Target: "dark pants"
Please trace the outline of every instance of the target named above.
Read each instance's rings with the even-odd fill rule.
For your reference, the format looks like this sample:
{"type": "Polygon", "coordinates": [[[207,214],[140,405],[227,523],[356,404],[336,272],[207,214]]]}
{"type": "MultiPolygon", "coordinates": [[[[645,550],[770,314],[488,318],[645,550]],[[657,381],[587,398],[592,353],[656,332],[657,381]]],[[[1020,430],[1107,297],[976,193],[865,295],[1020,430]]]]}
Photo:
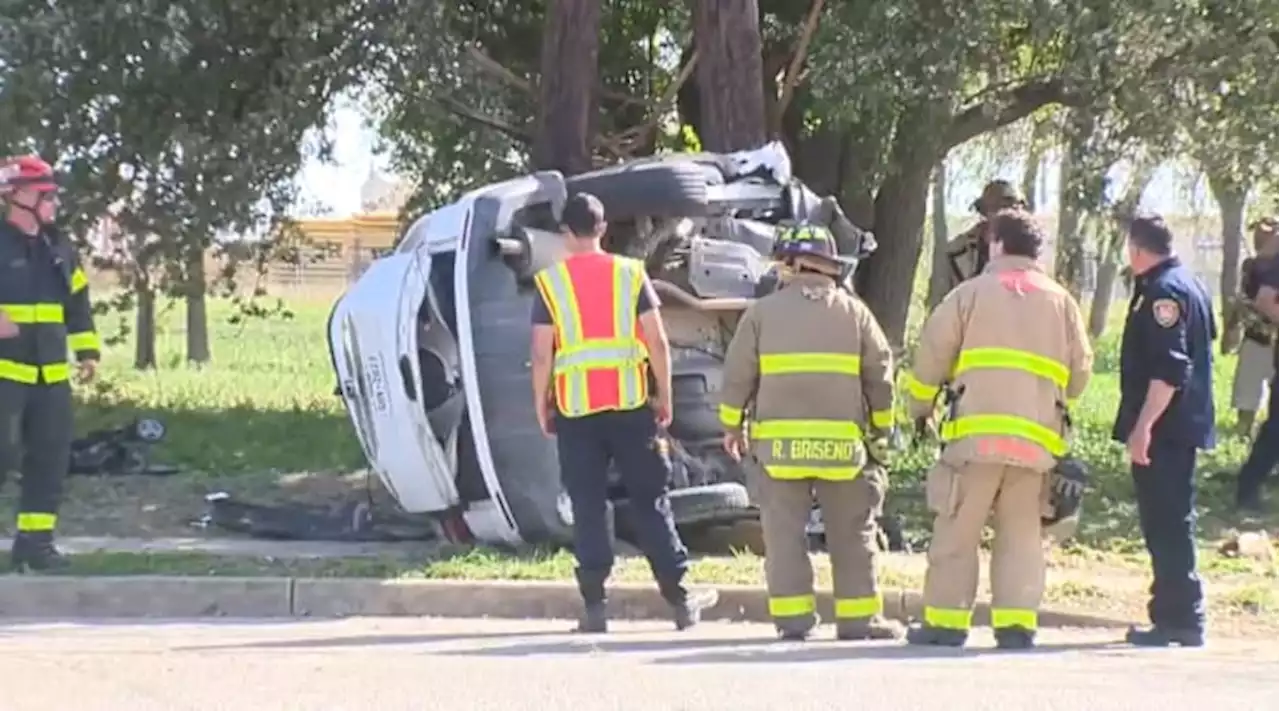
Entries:
{"type": "Polygon", "coordinates": [[[1256,435],[1251,447],[1250,453],[1239,473],[1237,483],[1237,501],[1243,503],[1257,500],[1264,482],[1277,465],[1278,450],[1277,415],[1278,406],[1277,391],[1277,378],[1273,377],[1270,383],[1269,405],[1267,418],[1256,435]]]}
{"type": "Polygon", "coordinates": [[[20,496],[17,528],[18,532],[50,532],[54,530],[65,477],[68,471],[73,428],[71,388],[68,383],[28,385],[0,379],[0,484],[11,471],[20,471],[20,496]]]}
{"type": "Polygon", "coordinates": [[[1202,583],[1196,570],[1195,509],[1194,473],[1197,453],[1196,448],[1153,443],[1149,451],[1150,466],[1132,465],[1140,525],[1151,560],[1153,575],[1148,613],[1152,624],[1175,629],[1203,629],[1205,616],[1202,583]]]}
{"type": "Polygon", "coordinates": [[[571,500],[574,519],[574,549],[578,564],[577,576],[581,593],[587,604],[603,603],[605,596],[604,587],[614,561],[607,520],[608,496],[608,468],[611,463],[617,468],[627,492],[638,542],[649,563],[664,598],[675,604],[683,602],[687,594],[682,582],[687,566],[687,551],[676,531],[667,494],[671,465],[665,449],[661,446],[652,409],[643,407],[635,410],[603,412],[578,418],[559,417],[556,423],[557,443],[563,485],[571,500]]]}

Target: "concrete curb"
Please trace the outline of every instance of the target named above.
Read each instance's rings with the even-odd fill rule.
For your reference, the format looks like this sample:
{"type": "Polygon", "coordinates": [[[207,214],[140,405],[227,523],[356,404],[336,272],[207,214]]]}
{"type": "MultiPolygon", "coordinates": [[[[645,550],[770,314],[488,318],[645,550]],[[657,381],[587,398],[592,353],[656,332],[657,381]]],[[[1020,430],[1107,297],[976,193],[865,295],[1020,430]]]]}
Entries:
{"type": "MultiPolygon", "coordinates": [[[[582,607],[574,584],[549,581],[394,580],[339,578],[121,576],[117,577],[0,576],[0,617],[45,618],[164,618],[225,617],[254,618],[376,616],[485,617],[515,619],[574,619],[582,607]]],[[[704,614],[704,620],[768,622],[767,595],[762,588],[751,586],[718,586],[720,602],[704,614]]],[[[618,585],[610,587],[610,612],[618,619],[649,620],[668,619],[670,610],[651,585],[618,585]]],[[[1043,610],[1040,615],[1041,627],[1123,627],[1129,622],[1067,611],[1043,610]]],[[[922,611],[918,592],[889,588],[883,592],[885,616],[901,620],[919,617],[922,611]]],[[[831,619],[831,596],[819,594],[819,613],[825,619],[831,619]]],[[[988,625],[989,609],[984,602],[975,608],[975,624],[988,625]]]]}

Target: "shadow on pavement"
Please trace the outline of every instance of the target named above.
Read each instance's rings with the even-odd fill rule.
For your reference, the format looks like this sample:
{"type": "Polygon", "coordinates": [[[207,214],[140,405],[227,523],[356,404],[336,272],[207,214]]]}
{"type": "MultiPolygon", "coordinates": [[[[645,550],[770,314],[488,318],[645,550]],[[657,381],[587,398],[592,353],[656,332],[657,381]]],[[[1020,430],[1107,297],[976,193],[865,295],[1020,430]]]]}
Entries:
{"type": "Polygon", "coordinates": [[[361,635],[303,639],[274,640],[239,644],[175,647],[172,651],[202,651],[268,649],[310,649],[341,648],[405,645],[511,639],[571,635],[572,623],[566,622],[565,628],[560,630],[541,630],[502,632],[446,633],[361,635]]]}
{"type": "Polygon", "coordinates": [[[1012,652],[976,647],[960,649],[910,646],[900,643],[846,643],[818,640],[803,643],[781,642],[771,637],[761,638],[705,639],[676,637],[659,640],[622,640],[606,639],[599,636],[585,636],[553,642],[509,645],[465,650],[442,650],[431,653],[452,656],[496,657],[519,657],[533,655],[572,655],[610,653],[640,653],[691,652],[680,656],[655,658],[651,663],[664,665],[797,662],[817,662],[847,659],[957,658],[987,655],[1040,655],[1083,650],[1101,650],[1121,646],[1116,642],[1044,644],[1032,650],[1012,652]]]}
{"type": "Polygon", "coordinates": [[[1018,656],[1034,656],[1076,651],[1123,648],[1122,643],[1112,642],[1057,644],[1045,644],[1030,650],[1012,651],[975,647],[957,649],[951,648],[910,646],[903,644],[874,644],[809,642],[784,646],[780,644],[739,650],[735,652],[719,651],[696,652],[685,655],[654,659],[651,663],[659,665],[733,664],[740,663],[808,663],[860,659],[955,659],[985,656],[1009,657],[1018,656]]]}

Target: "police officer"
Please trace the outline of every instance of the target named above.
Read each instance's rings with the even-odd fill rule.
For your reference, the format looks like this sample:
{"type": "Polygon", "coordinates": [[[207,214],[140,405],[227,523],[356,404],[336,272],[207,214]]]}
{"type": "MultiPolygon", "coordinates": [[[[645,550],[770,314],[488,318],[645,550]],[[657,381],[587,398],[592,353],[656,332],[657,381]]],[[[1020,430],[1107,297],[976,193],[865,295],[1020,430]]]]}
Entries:
{"type": "Polygon", "coordinates": [[[74,248],[53,226],[58,206],[57,185],[51,165],[34,155],[0,160],[0,199],[4,207],[4,220],[0,225],[0,477],[12,470],[21,471],[19,509],[11,553],[11,567],[17,571],[44,570],[61,566],[65,561],[53,543],[57,516],[70,457],[73,426],[68,349],[74,352],[81,380],[92,379],[100,353],[100,343],[94,327],[87,279],[74,248]]]}
{"type": "Polygon", "coordinates": [[[756,301],[743,315],[726,353],[719,417],[726,430],[725,448],[734,459],[746,460],[758,494],[766,553],[765,564],[771,615],[783,639],[806,639],[817,621],[813,577],[805,530],[815,494],[822,511],[833,568],[836,630],[840,639],[878,639],[898,637],[901,628],[881,617],[883,606],[876,580],[876,518],[881,511],[886,489],[887,436],[893,425],[892,349],[868,307],[837,283],[843,271],[832,234],[824,227],[803,224],[780,235],[774,257],[785,261],[790,273],[781,289],[756,301]]]}
{"type": "Polygon", "coordinates": [[[979,198],[970,205],[980,218],[978,223],[947,244],[947,258],[948,268],[945,293],[949,292],[961,283],[982,273],[988,261],[989,219],[998,211],[1011,208],[1026,209],[1026,202],[1007,180],[995,179],[986,184],[979,198]]]}
{"type": "Polygon", "coordinates": [[[605,585],[614,561],[607,521],[607,468],[616,466],[631,502],[638,540],[665,600],[671,604],[677,629],[684,629],[699,621],[701,611],[718,600],[714,591],[691,593],[683,584],[688,555],[672,520],[667,491],[672,466],[659,431],[671,422],[670,354],[657,299],[641,262],[603,252],[600,241],[606,229],[603,206],[595,196],[580,192],[567,200],[562,214],[568,257],[534,276],[539,298],[534,298],[532,358],[533,393],[538,422],[545,435],[556,437],[563,485],[570,499],[574,520],[574,549],[578,562],[577,579],[585,607],[579,631],[604,632],[607,628],[605,585]],[[649,369],[657,386],[652,406],[648,403],[649,369]]]}
{"type": "Polygon", "coordinates": [[[950,410],[938,429],[945,444],[938,462],[926,477],[926,500],[935,517],[925,584],[923,624],[908,631],[909,644],[962,646],[967,640],[979,576],[979,544],[988,516],[994,512],[995,537],[991,559],[992,623],[999,648],[1020,649],[1033,646],[1045,575],[1041,517],[1050,472],[1066,451],[1065,430],[1068,404],[1083,392],[1090,376],[1093,356],[1078,305],[1037,263],[1045,238],[1029,212],[1011,209],[996,213],[991,221],[990,261],[983,274],[960,285],[931,313],[923,328],[907,384],[912,417],[930,418],[945,384],[950,410]]]}
{"type": "Polygon", "coordinates": [[[1232,383],[1232,404],[1237,412],[1237,431],[1244,436],[1251,436],[1257,410],[1262,403],[1265,387],[1273,371],[1272,352],[1276,337],[1276,325],[1258,305],[1258,296],[1264,282],[1275,271],[1280,243],[1275,218],[1265,218],[1252,225],[1255,255],[1245,260],[1241,266],[1240,294],[1230,314],[1231,321],[1223,329],[1229,333],[1238,327],[1243,331],[1238,350],[1238,357],[1232,383]]]}
{"type": "Polygon", "coordinates": [[[1212,388],[1212,343],[1217,334],[1210,298],[1204,286],[1174,253],[1172,233],[1160,216],[1138,216],[1128,227],[1128,259],[1136,279],[1123,334],[1120,370],[1121,399],[1112,435],[1127,446],[1135,488],[1140,524],[1152,564],[1154,578],[1148,612],[1153,626],[1147,629],[1129,629],[1127,642],[1143,646],[1202,646],[1205,620],[1202,586],[1196,568],[1194,472],[1198,450],[1211,448],[1215,442],[1215,418],[1212,388]]]}
{"type": "MultiPolygon", "coordinates": [[[[1253,280],[1249,308],[1256,318],[1255,327],[1260,327],[1263,320],[1268,325],[1272,340],[1272,348],[1269,355],[1271,374],[1269,403],[1267,418],[1252,444],[1248,458],[1239,472],[1237,481],[1236,506],[1244,512],[1262,512],[1261,491],[1264,482],[1277,465],[1278,430],[1277,417],[1280,406],[1277,396],[1277,382],[1280,378],[1280,358],[1274,338],[1276,326],[1280,318],[1277,312],[1280,266],[1273,251],[1266,259],[1257,261],[1252,273],[1253,280]]],[[[1273,249],[1277,238],[1275,220],[1269,218],[1270,222],[1262,228],[1268,231],[1273,249]]]]}

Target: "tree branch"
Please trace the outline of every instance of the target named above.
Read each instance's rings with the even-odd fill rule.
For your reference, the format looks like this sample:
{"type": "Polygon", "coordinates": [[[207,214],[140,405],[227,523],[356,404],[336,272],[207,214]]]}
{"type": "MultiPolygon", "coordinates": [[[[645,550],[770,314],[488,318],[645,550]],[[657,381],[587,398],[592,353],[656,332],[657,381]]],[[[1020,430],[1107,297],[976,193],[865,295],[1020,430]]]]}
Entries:
{"type": "Polygon", "coordinates": [[[942,145],[944,149],[950,149],[978,136],[1021,120],[1045,105],[1052,104],[1074,105],[1079,99],[1068,94],[1061,79],[1052,79],[1024,84],[1004,95],[1005,101],[991,100],[963,109],[956,114],[944,133],[942,145]]]}
{"type": "Polygon", "coordinates": [[[800,80],[801,70],[806,59],[809,45],[815,33],[825,4],[825,0],[812,0],[802,31],[783,78],[780,97],[775,106],[774,115],[771,119],[775,128],[780,127],[786,109],[793,97],[796,87],[800,80]]]}
{"type": "MultiPolygon", "coordinates": [[[[489,56],[482,50],[473,44],[466,44],[465,51],[468,56],[480,69],[516,89],[531,95],[535,95],[535,87],[528,81],[489,56]]],[[[608,90],[601,90],[601,97],[614,101],[637,106],[648,106],[646,101],[624,93],[608,90]]]]}
{"type": "Polygon", "coordinates": [[[437,98],[433,100],[448,112],[458,117],[469,121],[501,132],[512,138],[524,143],[532,142],[532,136],[526,130],[475,112],[454,100],[446,98],[437,98]]]}

